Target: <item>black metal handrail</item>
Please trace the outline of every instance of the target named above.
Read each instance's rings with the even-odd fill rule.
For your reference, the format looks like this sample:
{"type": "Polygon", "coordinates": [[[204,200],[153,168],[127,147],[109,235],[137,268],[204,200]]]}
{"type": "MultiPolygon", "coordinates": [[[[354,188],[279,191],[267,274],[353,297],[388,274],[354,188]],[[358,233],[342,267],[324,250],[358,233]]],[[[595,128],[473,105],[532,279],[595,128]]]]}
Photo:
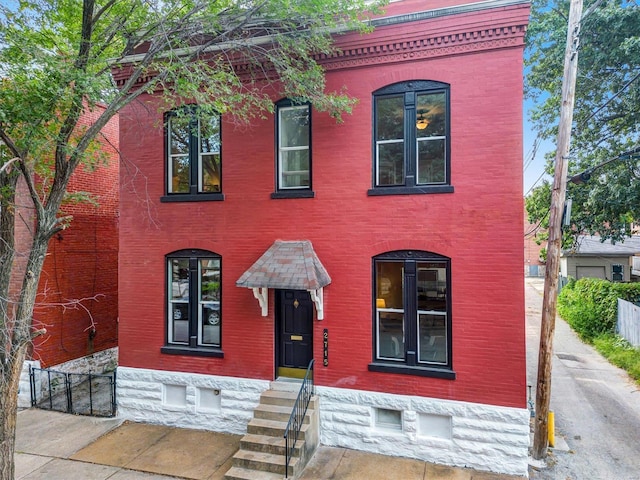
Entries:
{"type": "Polygon", "coordinates": [[[301,430],[308,407],[311,399],[315,394],[315,386],[313,382],[313,372],[314,358],[309,363],[305,376],[303,380],[284,434],[286,450],[285,473],[285,478],[288,478],[289,468],[290,461],[301,430]]]}

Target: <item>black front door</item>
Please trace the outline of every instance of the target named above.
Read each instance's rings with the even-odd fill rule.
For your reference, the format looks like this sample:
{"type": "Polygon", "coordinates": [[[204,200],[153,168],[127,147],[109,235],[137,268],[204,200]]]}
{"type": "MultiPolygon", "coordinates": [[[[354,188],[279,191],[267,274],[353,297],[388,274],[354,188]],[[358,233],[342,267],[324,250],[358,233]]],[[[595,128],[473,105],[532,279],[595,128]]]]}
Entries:
{"type": "Polygon", "coordinates": [[[276,301],[276,308],[277,316],[276,321],[277,335],[276,358],[277,376],[303,378],[309,363],[313,356],[313,343],[312,339],[313,323],[313,305],[309,292],[302,290],[277,290],[276,301]]]}

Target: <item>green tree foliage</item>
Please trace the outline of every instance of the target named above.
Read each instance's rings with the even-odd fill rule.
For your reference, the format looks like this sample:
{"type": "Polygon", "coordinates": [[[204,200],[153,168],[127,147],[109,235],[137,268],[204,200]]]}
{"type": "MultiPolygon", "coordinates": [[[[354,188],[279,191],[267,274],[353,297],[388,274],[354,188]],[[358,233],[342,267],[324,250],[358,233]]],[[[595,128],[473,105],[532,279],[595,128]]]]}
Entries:
{"type": "Polygon", "coordinates": [[[603,334],[614,334],[617,320],[617,298],[633,302],[640,302],[640,284],[636,283],[627,284],[592,278],[584,278],[576,281],[572,279],[562,290],[558,298],[558,313],[566,320],[582,339],[590,342],[597,337],[603,334]]]}
{"type": "MultiPolygon", "coordinates": [[[[570,176],[637,148],[640,144],[640,34],[640,8],[636,3],[623,0],[605,0],[600,3],[586,1],[581,31],[570,160],[570,176]]],[[[533,0],[531,20],[527,34],[527,52],[526,95],[536,103],[531,118],[541,138],[555,141],[560,107],[560,99],[569,2],[565,0],[533,0]]],[[[595,170],[590,181],[579,185],[569,184],[567,196],[573,200],[572,217],[572,230],[574,234],[583,233],[597,234],[619,241],[629,234],[628,222],[640,220],[640,155],[630,159],[615,161],[595,170]]],[[[530,221],[536,222],[544,218],[550,204],[550,184],[544,183],[526,200],[530,221]]],[[[552,173],[553,167],[550,163],[547,170],[552,173]]]]}
{"type": "MultiPolygon", "coordinates": [[[[541,244],[548,239],[549,216],[551,201],[551,184],[548,182],[543,182],[539,187],[535,188],[525,200],[525,207],[530,222],[536,227],[527,233],[527,236],[535,237],[536,243],[541,244]]],[[[564,248],[570,248],[576,239],[573,231],[568,229],[564,229],[562,243],[564,248]]],[[[546,261],[546,248],[543,248],[540,253],[541,261],[546,261]]]]}
{"type": "MultiPolygon", "coordinates": [[[[376,8],[375,2],[356,0],[13,0],[0,3],[0,234],[0,480],[13,479],[13,458],[18,382],[26,350],[33,337],[44,332],[32,330],[32,317],[39,279],[50,238],[68,225],[70,219],[59,216],[71,175],[80,165],[93,166],[100,162],[99,132],[120,109],[146,92],[155,92],[162,96],[166,109],[185,101],[202,104],[241,123],[272,110],[274,96],[312,103],[317,110],[327,112],[339,121],[342,114],[348,113],[356,102],[343,91],[326,92],[324,72],[317,60],[335,52],[333,36],[348,30],[367,31],[366,11],[376,8]],[[26,187],[36,218],[26,269],[22,273],[14,271],[15,190],[19,178],[26,187]],[[100,103],[106,107],[92,125],[82,124],[82,113],[100,103]],[[18,298],[10,298],[9,279],[21,273],[22,285],[18,298]],[[126,68],[126,81],[116,86],[110,73],[126,68]]],[[[83,200],[77,195],[69,201],[83,200]]]]}

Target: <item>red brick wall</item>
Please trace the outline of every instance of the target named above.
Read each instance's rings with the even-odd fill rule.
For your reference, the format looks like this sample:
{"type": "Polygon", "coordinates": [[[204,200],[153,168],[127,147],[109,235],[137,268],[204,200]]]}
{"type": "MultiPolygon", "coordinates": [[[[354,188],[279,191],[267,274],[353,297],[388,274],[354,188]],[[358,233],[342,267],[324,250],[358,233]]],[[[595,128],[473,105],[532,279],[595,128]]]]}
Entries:
{"type": "Polygon", "coordinates": [[[162,117],[149,96],[120,114],[123,156],[139,169],[134,178],[130,171],[122,171],[120,242],[120,364],[124,366],[267,379],[274,377],[274,336],[273,291],[269,291],[269,316],[263,318],[250,290],[235,287],[236,279],[277,239],[309,239],[333,280],[325,290],[325,321],[314,321],[314,353],[321,359],[323,328],[329,329],[329,367],[316,366],[315,377],[317,384],[510,406],[526,407],[522,228],[522,47],[518,46],[489,51],[332,71],[328,76],[328,91],[347,86],[350,94],[362,100],[340,126],[326,114],[313,112],[313,187],[317,198],[270,200],[270,193],[274,191],[274,118],[243,127],[223,121],[223,202],[159,203],[164,191],[164,162],[162,117]],[[367,371],[372,358],[371,257],[395,249],[420,249],[451,257],[454,381],[367,371]],[[367,196],[372,180],[372,91],[392,83],[412,79],[435,80],[451,84],[451,176],[455,194],[367,196]],[[223,255],[222,339],[224,359],[160,354],[165,336],[165,254],[183,248],[203,248],[223,255]]]}
{"type": "MultiPolygon", "coordinates": [[[[118,274],[118,180],[119,160],[117,151],[119,144],[119,126],[117,117],[111,120],[101,132],[102,153],[103,157],[95,170],[80,166],[73,175],[69,184],[68,192],[90,192],[97,204],[86,202],[63,205],[59,216],[71,215],[73,219],[69,227],[50,240],[48,255],[40,281],[37,307],[34,313],[34,327],[46,327],[47,334],[36,339],[32,357],[39,360],[46,366],[55,365],[99,351],[117,346],[118,296],[117,284],[118,274]],[[81,299],[82,306],[72,303],[81,299]]],[[[102,111],[102,107],[97,107],[92,111],[87,111],[81,121],[86,124],[93,122],[102,111]]]]}

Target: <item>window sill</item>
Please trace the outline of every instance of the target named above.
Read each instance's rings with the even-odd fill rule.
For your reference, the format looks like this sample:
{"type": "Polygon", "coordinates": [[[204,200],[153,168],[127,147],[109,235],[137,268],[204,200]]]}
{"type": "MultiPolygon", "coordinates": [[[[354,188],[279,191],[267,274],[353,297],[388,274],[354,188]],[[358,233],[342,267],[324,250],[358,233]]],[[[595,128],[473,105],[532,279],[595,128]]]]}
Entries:
{"type": "Polygon", "coordinates": [[[165,195],[160,198],[161,203],[182,202],[188,202],[211,201],[224,201],[224,193],[203,193],[201,194],[175,194],[165,195]]]}
{"type": "Polygon", "coordinates": [[[161,353],[165,354],[178,355],[194,356],[209,357],[213,357],[224,358],[224,354],[222,350],[218,348],[211,348],[201,347],[191,348],[187,346],[172,345],[169,345],[161,347],[161,353]]]}
{"type": "Polygon", "coordinates": [[[299,198],[315,198],[315,192],[310,190],[290,190],[292,191],[282,190],[284,191],[279,191],[271,193],[271,199],[278,199],[299,198]]]}
{"type": "Polygon", "coordinates": [[[428,186],[424,186],[406,187],[407,186],[384,187],[376,187],[367,191],[367,196],[397,195],[431,194],[450,193],[454,193],[454,187],[450,185],[434,185],[428,186]]]}
{"type": "Polygon", "coordinates": [[[445,379],[452,380],[456,380],[456,374],[453,370],[442,368],[442,369],[430,367],[401,365],[394,365],[379,363],[372,363],[368,365],[368,371],[377,372],[401,374],[445,379]]]}

